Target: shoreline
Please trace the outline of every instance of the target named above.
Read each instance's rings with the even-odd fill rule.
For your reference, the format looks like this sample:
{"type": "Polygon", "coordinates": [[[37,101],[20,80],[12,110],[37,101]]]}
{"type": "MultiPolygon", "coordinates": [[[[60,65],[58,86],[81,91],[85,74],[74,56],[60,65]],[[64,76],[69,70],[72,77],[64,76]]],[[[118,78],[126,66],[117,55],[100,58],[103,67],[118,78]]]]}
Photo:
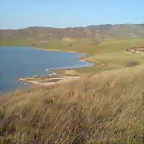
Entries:
{"type": "Polygon", "coordinates": [[[83,74],[79,74],[74,71],[76,70],[70,69],[56,69],[50,70],[52,69],[47,69],[47,70],[52,72],[53,73],[46,76],[36,76],[30,77],[20,78],[16,81],[19,81],[25,84],[27,83],[40,85],[43,86],[48,86],[61,83],[80,78],[83,74]],[[68,71],[73,71],[73,73],[71,72],[68,71]]]}
{"type": "MultiPolygon", "coordinates": [[[[81,73],[75,72],[77,71],[75,70],[79,68],[59,68],[61,69],[53,68],[55,69],[47,69],[45,70],[49,71],[53,73],[46,76],[35,76],[31,77],[19,78],[17,81],[23,82],[24,84],[29,83],[38,85],[47,86],[48,86],[61,83],[80,78],[80,77],[85,74],[83,73],[79,74],[81,73]]],[[[89,55],[86,53],[78,53],[74,51],[67,51],[55,49],[56,50],[50,49],[46,49],[42,48],[32,47],[34,49],[40,50],[53,51],[64,52],[68,52],[77,54],[81,55],[79,54],[83,54],[85,55],[78,58],[76,59],[79,61],[83,61],[88,62],[93,64],[93,66],[88,66],[91,67],[95,67],[93,68],[103,66],[103,63],[102,63],[98,61],[97,62],[93,60],[91,60],[89,59],[89,55]]],[[[84,68],[82,67],[78,67],[80,68],[84,68]]]]}
{"type": "MultiPolygon", "coordinates": [[[[82,56],[79,58],[76,59],[80,60],[92,63],[95,65],[91,66],[89,67],[99,67],[101,66],[99,65],[104,66],[104,63],[100,62],[101,61],[90,60],[89,58],[89,54],[87,53],[81,53],[74,51],[70,51],[55,49],[47,49],[43,48],[31,47],[34,49],[40,50],[53,51],[62,52],[66,52],[82,55],[80,54],[84,54],[84,56],[82,56]]],[[[75,69],[75,68],[74,67],[74,69],[75,69]]]]}

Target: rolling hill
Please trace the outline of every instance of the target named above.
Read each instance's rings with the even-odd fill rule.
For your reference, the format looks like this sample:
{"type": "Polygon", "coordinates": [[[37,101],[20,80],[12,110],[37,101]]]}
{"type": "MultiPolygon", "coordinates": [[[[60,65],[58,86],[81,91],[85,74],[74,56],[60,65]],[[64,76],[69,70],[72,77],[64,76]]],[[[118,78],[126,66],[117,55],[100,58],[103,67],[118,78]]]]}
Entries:
{"type": "Polygon", "coordinates": [[[137,25],[131,24],[123,24],[115,25],[108,24],[104,25],[96,25],[98,26],[93,25],[85,27],[76,27],[70,28],[72,27],[65,28],[61,29],[63,28],[44,27],[37,27],[39,26],[34,27],[30,27],[22,29],[12,30],[0,30],[0,40],[5,39],[27,38],[31,38],[36,39],[42,41],[46,41],[52,39],[60,40],[64,38],[78,39],[85,38],[89,38],[94,40],[101,39],[109,38],[114,37],[128,38],[137,37],[139,38],[144,37],[144,24],[135,24],[137,25]]]}

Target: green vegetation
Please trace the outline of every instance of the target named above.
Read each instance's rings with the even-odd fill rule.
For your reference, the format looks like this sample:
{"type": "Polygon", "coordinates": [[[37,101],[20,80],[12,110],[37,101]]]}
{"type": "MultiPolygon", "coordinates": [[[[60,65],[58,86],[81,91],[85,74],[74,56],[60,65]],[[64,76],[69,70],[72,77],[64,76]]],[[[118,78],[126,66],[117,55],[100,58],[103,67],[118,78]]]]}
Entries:
{"type": "Polygon", "coordinates": [[[92,60],[99,61],[105,64],[104,65],[103,67],[90,68],[89,71],[88,68],[85,68],[78,70],[82,72],[83,71],[87,72],[87,71],[91,72],[92,70],[93,72],[107,70],[116,69],[120,68],[125,67],[126,64],[130,62],[135,61],[139,62],[140,64],[144,64],[144,56],[140,54],[134,54],[126,52],[126,49],[135,46],[135,45],[138,46],[144,45],[144,39],[113,39],[109,40],[105,40],[101,41],[100,45],[97,46],[92,49],[90,47],[89,50],[91,51],[89,59],[92,60]]]}
{"type": "Polygon", "coordinates": [[[118,70],[107,71],[93,75],[85,76],[76,81],[61,84],[47,87],[35,87],[28,90],[20,90],[11,93],[6,96],[0,98],[0,143],[3,144],[143,144],[144,137],[143,132],[143,104],[144,90],[143,92],[144,84],[144,66],[137,66],[132,68],[125,68],[118,70]]]}
{"type": "Polygon", "coordinates": [[[67,42],[60,40],[53,39],[46,41],[42,42],[35,39],[29,39],[31,38],[27,39],[23,39],[25,40],[20,39],[0,40],[0,45],[21,45],[25,46],[26,45],[30,46],[33,44],[38,48],[54,50],[71,51],[81,53],[87,53],[89,56],[88,60],[91,60],[96,62],[98,61],[105,65],[101,67],[97,67],[85,68],[77,69],[78,72],[95,72],[107,70],[118,69],[124,67],[129,63],[136,61],[141,64],[144,64],[144,55],[140,54],[133,54],[125,51],[129,48],[132,47],[143,46],[144,44],[144,38],[136,38],[120,39],[116,38],[106,39],[100,41],[100,44],[97,44],[97,42],[90,39],[73,39],[72,38],[73,42],[67,42]],[[73,46],[68,46],[71,44],[73,46]]]}
{"type": "Polygon", "coordinates": [[[10,39],[6,38],[8,39],[0,39],[0,46],[30,46],[37,41],[35,40],[37,39],[29,38],[8,38],[10,39]]]}

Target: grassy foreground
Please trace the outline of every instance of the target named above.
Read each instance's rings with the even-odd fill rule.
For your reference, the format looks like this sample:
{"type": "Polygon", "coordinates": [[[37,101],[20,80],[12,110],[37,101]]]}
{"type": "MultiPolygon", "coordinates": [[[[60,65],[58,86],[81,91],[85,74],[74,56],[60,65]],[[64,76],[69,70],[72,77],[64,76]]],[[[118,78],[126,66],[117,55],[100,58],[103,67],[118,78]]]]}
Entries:
{"type": "Polygon", "coordinates": [[[142,144],[144,141],[144,127],[143,123],[144,109],[144,66],[137,66],[132,68],[124,68],[117,70],[107,71],[93,75],[83,76],[80,80],[53,86],[45,87],[37,87],[27,90],[19,90],[0,98],[0,143],[3,144],[71,144],[142,144]]]}

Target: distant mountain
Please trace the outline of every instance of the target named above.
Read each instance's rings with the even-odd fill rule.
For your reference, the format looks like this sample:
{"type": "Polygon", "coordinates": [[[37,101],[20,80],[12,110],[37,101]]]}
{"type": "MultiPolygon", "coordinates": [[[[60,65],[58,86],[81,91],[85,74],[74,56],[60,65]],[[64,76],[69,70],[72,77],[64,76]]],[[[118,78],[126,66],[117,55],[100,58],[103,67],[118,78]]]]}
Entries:
{"type": "Polygon", "coordinates": [[[144,24],[136,24],[136,25],[141,27],[144,28],[144,24]]]}
{"type": "Polygon", "coordinates": [[[97,25],[92,25],[86,27],[91,31],[100,30],[107,30],[114,25],[108,24],[104,25],[99,25],[95,26],[97,25]]]}
{"type": "Polygon", "coordinates": [[[63,28],[44,27],[38,27],[38,26],[15,30],[0,30],[0,38],[6,39],[13,38],[25,38],[29,37],[34,38],[41,41],[52,39],[56,39],[60,40],[64,38],[79,38],[77,39],[83,38],[100,39],[114,37],[128,37],[126,38],[135,37],[144,37],[144,24],[121,24],[115,25],[107,24],[105,25],[92,25],[85,27],[78,27],[70,28],[72,27],[65,28],[61,29],[63,28]]]}
{"type": "Polygon", "coordinates": [[[143,25],[137,26],[139,25],[127,24],[118,24],[120,25],[115,25],[109,28],[109,32],[112,36],[121,37],[144,37],[144,27],[141,26],[143,25]]]}

